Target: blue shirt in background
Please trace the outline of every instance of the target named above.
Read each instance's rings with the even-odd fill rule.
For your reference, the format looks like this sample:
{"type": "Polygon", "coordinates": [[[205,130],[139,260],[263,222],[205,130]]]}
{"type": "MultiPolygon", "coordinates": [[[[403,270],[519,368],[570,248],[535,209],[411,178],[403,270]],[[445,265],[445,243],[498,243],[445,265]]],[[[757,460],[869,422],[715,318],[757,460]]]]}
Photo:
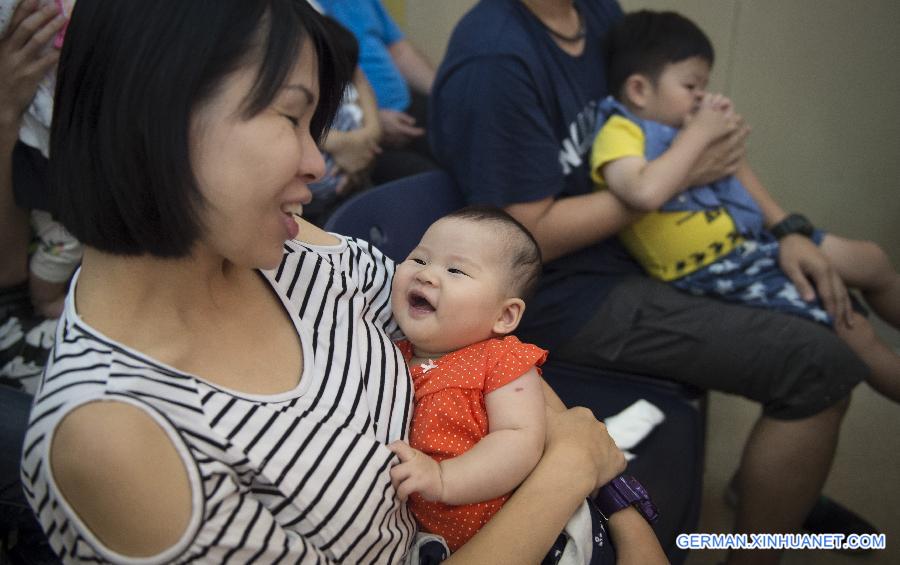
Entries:
{"type": "Polygon", "coordinates": [[[410,106],[410,94],[406,81],[395,64],[388,49],[391,45],[405,37],[402,32],[390,17],[379,0],[317,0],[324,11],[351,31],[359,43],[359,64],[373,88],[379,108],[403,111],[410,106]]]}

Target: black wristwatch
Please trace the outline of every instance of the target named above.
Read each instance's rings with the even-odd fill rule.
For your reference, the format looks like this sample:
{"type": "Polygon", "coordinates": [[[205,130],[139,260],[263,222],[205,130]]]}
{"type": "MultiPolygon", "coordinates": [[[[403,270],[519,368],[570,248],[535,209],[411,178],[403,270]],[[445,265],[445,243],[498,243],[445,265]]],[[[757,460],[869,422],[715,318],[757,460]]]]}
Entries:
{"type": "Polygon", "coordinates": [[[799,234],[811,238],[815,229],[811,222],[804,216],[796,213],[791,213],[785,218],[773,226],[769,230],[776,239],[781,239],[790,234],[799,234]]]}
{"type": "Polygon", "coordinates": [[[620,475],[602,487],[595,498],[595,502],[602,515],[608,520],[611,515],[620,510],[632,506],[650,523],[654,523],[659,518],[659,513],[648,492],[634,477],[627,475],[620,475]]]}

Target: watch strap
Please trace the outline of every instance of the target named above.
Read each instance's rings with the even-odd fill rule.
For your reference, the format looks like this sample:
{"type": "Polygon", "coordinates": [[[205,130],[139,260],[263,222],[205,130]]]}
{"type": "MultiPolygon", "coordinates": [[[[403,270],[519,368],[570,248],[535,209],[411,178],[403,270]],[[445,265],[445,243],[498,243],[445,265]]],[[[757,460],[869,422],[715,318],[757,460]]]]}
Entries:
{"type": "Polygon", "coordinates": [[[653,523],[659,518],[659,513],[648,492],[634,477],[627,475],[620,475],[605,485],[599,490],[595,500],[598,508],[607,519],[614,513],[632,505],[649,523],[653,523]]]}
{"type": "Polygon", "coordinates": [[[788,235],[793,234],[798,234],[808,237],[812,237],[815,228],[811,222],[803,215],[795,213],[791,213],[779,222],[772,226],[769,230],[774,237],[779,240],[788,235]]]}

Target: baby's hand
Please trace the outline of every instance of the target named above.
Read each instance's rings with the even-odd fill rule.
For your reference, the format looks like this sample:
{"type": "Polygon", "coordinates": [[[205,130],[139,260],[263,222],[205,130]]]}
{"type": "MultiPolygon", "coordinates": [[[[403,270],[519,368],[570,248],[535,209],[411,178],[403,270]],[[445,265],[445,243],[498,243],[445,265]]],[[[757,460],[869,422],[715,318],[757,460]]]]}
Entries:
{"type": "Polygon", "coordinates": [[[400,439],[386,446],[402,461],[392,468],[390,472],[392,482],[399,499],[405,502],[411,493],[417,492],[425,499],[431,501],[441,501],[443,493],[443,483],[440,465],[434,459],[422,452],[411,447],[400,439]]]}
{"type": "Polygon", "coordinates": [[[704,133],[711,142],[731,133],[737,128],[738,120],[732,109],[732,102],[722,94],[706,94],[695,113],[688,117],[685,124],[685,128],[691,128],[704,133]]]}

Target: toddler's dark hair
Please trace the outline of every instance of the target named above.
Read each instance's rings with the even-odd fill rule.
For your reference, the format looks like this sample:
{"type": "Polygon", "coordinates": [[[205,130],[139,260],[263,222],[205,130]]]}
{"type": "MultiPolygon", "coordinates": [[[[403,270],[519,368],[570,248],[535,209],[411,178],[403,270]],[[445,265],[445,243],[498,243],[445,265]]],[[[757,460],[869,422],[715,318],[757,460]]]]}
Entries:
{"type": "Polygon", "coordinates": [[[604,53],[609,93],[620,99],[625,82],[632,74],[643,74],[654,82],[667,64],[676,63],[694,57],[700,57],[712,65],[714,61],[714,50],[708,37],[694,22],[675,12],[668,11],[660,12],[642,10],[627,14],[609,30],[604,43],[604,53]]]}
{"type": "Polygon", "coordinates": [[[476,205],[466,207],[446,215],[441,219],[458,219],[492,223],[501,230],[509,260],[511,291],[512,296],[519,298],[527,302],[534,295],[542,270],[542,259],[539,246],[535,238],[527,228],[505,211],[497,207],[476,205]]]}

